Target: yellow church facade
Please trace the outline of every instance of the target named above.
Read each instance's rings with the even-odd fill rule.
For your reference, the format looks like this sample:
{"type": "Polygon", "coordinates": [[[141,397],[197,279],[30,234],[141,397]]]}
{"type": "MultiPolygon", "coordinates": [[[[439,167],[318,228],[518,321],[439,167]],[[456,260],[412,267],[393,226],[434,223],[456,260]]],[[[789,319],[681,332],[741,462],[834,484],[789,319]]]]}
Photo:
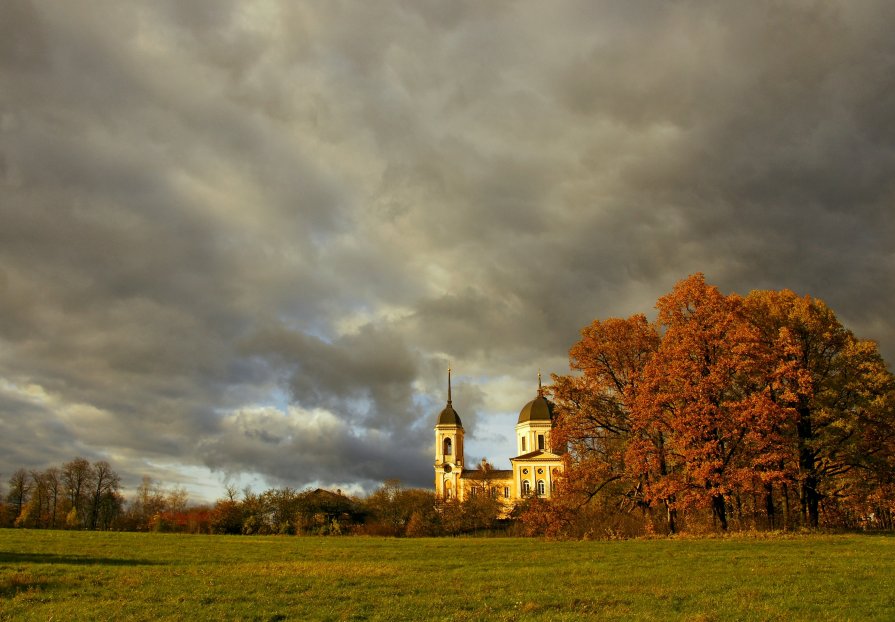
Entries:
{"type": "Polygon", "coordinates": [[[468,469],[464,461],[464,431],[460,417],[452,406],[450,370],[448,370],[448,402],[439,415],[435,429],[435,494],[443,500],[458,499],[462,501],[479,494],[492,496],[507,506],[531,496],[550,497],[563,470],[562,456],[554,451],[550,442],[554,421],[552,404],[544,397],[539,376],[537,396],[521,409],[515,429],[517,455],[510,459],[511,469],[495,469],[485,462],[468,469]]]}

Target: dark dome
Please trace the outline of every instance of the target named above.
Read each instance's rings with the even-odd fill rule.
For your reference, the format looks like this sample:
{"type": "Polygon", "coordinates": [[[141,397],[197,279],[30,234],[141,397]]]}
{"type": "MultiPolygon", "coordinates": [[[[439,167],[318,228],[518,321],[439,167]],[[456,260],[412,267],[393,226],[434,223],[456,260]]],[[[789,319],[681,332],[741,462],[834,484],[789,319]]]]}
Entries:
{"type": "Polygon", "coordinates": [[[551,421],[553,417],[553,405],[542,395],[538,395],[536,398],[525,405],[520,412],[518,423],[522,423],[530,421],[551,421]]]}
{"type": "Polygon", "coordinates": [[[438,419],[437,425],[454,425],[462,427],[462,423],[459,416],[450,403],[449,402],[441,412],[438,419]]]}

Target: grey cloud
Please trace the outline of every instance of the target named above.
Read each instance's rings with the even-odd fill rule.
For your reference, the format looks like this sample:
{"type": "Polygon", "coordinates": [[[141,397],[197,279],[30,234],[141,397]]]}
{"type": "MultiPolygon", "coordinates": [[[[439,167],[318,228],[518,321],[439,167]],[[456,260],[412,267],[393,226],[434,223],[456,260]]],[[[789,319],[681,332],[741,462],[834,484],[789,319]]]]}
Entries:
{"type": "Polygon", "coordinates": [[[32,4],[27,0],[11,0],[0,7],[0,65],[11,71],[25,71],[39,66],[46,60],[46,46],[45,35],[37,12],[32,4]]]}
{"type": "Polygon", "coordinates": [[[241,411],[230,417],[224,424],[223,433],[200,444],[198,451],[210,466],[225,471],[257,471],[261,466],[265,474],[281,485],[295,485],[296,481],[315,482],[333,486],[352,482],[372,486],[385,479],[398,478],[411,485],[426,485],[430,478],[426,468],[429,456],[420,443],[396,443],[393,437],[373,432],[356,432],[337,421],[318,421],[308,412],[279,413],[241,411]]]}
{"type": "MultiPolygon", "coordinates": [[[[217,475],[251,473],[281,484],[362,482],[395,476],[427,486],[432,422],[444,403],[444,369],[450,362],[458,372],[454,399],[472,440],[488,428],[499,378],[531,383],[537,370],[563,372],[567,350],[592,318],[644,312],[679,279],[698,270],[726,291],[787,287],[825,299],[859,336],[877,339],[887,360],[895,359],[893,220],[893,8],[888,2],[724,5],[605,3],[326,3],[320,5],[162,2],[147,4],[13,1],[0,6],[0,347],[0,473],[72,457],[117,455],[127,476],[192,467],[217,475]]],[[[521,407],[531,394],[499,399],[521,407]]]]}
{"type": "Polygon", "coordinates": [[[295,403],[306,408],[325,408],[343,415],[349,422],[380,430],[397,430],[412,424],[417,415],[413,409],[411,384],[418,374],[417,355],[405,345],[399,332],[365,324],[358,332],[345,335],[332,342],[281,326],[267,326],[245,343],[245,350],[255,356],[274,356],[279,367],[291,370],[286,380],[295,403]]]}

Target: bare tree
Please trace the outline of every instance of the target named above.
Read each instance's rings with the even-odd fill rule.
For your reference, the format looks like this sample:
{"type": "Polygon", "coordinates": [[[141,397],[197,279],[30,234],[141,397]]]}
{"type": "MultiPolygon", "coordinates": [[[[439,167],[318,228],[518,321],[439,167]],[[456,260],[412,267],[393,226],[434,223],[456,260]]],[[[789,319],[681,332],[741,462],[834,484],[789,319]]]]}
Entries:
{"type": "Polygon", "coordinates": [[[106,461],[99,461],[94,464],[92,471],[92,484],[89,502],[90,510],[90,517],[88,525],[89,529],[96,529],[100,522],[101,510],[110,511],[110,505],[118,493],[120,486],[120,478],[106,461]]]}
{"type": "Polygon", "coordinates": [[[150,530],[153,518],[165,510],[165,495],[159,483],[148,476],[143,476],[141,483],[138,487],[130,510],[136,529],[141,530],[150,530]]]}
{"type": "Polygon", "coordinates": [[[59,498],[62,491],[62,485],[59,468],[55,467],[51,467],[45,471],[42,475],[47,496],[47,523],[49,527],[54,529],[58,527],[58,518],[59,498]]]}
{"type": "Polygon", "coordinates": [[[7,495],[7,502],[10,504],[11,520],[16,521],[22,513],[25,506],[28,501],[31,488],[29,481],[28,473],[23,469],[19,469],[12,474],[9,480],[9,491],[7,495]]]}
{"type": "Polygon", "coordinates": [[[188,494],[186,490],[182,485],[178,487],[174,487],[166,494],[166,505],[168,511],[174,514],[182,513],[186,511],[188,503],[188,494]]]}
{"type": "Polygon", "coordinates": [[[67,527],[79,527],[87,525],[88,496],[93,477],[93,471],[89,462],[81,456],[63,465],[62,470],[62,481],[70,508],[69,514],[66,518],[67,527]]]}
{"type": "Polygon", "coordinates": [[[48,510],[48,493],[43,472],[36,470],[32,470],[29,474],[31,481],[31,494],[29,499],[18,519],[23,527],[42,528],[47,527],[49,511],[48,510]]]}

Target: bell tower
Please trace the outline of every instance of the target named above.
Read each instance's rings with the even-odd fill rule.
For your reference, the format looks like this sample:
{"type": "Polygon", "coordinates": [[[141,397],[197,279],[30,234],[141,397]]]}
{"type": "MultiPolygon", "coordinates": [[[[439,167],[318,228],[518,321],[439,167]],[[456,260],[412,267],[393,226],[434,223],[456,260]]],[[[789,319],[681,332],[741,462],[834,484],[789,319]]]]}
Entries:
{"type": "Polygon", "coordinates": [[[464,432],[460,418],[452,406],[451,385],[451,369],[448,368],[448,383],[447,404],[440,414],[435,429],[435,460],[434,464],[436,496],[446,500],[459,497],[459,482],[461,478],[463,466],[463,444],[464,432]]]}
{"type": "Polygon", "coordinates": [[[553,406],[544,396],[541,381],[541,374],[539,370],[538,375],[538,389],[537,396],[523,407],[516,426],[517,450],[519,456],[535,451],[552,451],[550,444],[550,432],[553,426],[553,406]]]}

